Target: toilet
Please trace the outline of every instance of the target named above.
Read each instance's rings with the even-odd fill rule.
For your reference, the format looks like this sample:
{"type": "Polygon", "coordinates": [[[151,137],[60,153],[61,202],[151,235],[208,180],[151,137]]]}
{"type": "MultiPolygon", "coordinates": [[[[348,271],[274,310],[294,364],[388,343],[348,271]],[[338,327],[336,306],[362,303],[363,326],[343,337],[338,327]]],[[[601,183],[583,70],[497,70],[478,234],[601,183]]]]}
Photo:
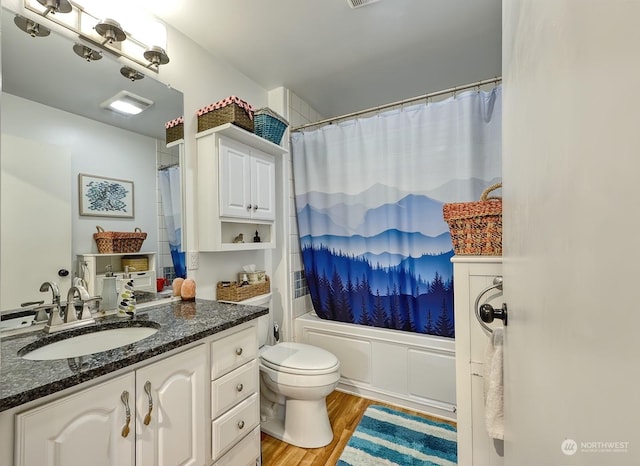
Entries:
{"type": "MultiPolygon", "coordinates": [[[[325,446],[333,440],[333,434],[326,407],[326,398],[336,387],[340,378],[340,363],[336,356],[321,348],[306,344],[290,342],[284,342],[269,346],[267,344],[271,327],[271,310],[268,315],[259,317],[258,324],[260,351],[260,395],[261,431],[284,442],[303,448],[316,448],[325,446]]],[[[259,305],[271,308],[271,293],[243,301],[242,304],[259,305]]]]}

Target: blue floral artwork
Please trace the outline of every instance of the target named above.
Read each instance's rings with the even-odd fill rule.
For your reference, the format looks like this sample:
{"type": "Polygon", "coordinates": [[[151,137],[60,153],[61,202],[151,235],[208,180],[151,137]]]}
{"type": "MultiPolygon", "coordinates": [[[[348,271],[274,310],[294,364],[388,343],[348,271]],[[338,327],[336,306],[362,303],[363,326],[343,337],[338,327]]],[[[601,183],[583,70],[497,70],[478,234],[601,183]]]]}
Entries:
{"type": "Polygon", "coordinates": [[[133,182],[128,181],[89,175],[79,174],[80,196],[80,215],[91,216],[132,217],[134,213],[133,206],[133,182]]]}

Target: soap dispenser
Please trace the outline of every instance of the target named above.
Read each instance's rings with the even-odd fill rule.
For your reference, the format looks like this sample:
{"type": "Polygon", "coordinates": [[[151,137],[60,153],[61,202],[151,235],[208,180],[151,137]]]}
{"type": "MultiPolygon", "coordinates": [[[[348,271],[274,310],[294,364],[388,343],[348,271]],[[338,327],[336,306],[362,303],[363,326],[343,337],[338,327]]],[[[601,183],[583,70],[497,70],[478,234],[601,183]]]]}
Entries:
{"type": "Polygon", "coordinates": [[[111,265],[107,265],[105,275],[102,282],[102,299],[100,305],[100,310],[104,312],[116,309],[118,300],[118,295],[116,287],[116,278],[113,274],[111,265]]]}

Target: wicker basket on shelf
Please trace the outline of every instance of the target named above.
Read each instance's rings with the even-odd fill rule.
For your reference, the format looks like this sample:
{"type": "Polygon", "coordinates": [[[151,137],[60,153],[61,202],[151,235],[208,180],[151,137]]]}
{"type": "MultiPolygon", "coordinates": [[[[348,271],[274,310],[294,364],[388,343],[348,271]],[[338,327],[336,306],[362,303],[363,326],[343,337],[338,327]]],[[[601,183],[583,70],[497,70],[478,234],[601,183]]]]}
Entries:
{"type": "Polygon", "coordinates": [[[93,236],[100,254],[127,253],[132,253],[139,252],[143,243],[147,236],[147,233],[142,232],[140,228],[136,227],[134,232],[122,232],[104,231],[103,227],[97,226],[98,233],[94,233],[93,236]]]}
{"type": "Polygon", "coordinates": [[[238,302],[257,296],[264,294],[269,293],[270,289],[270,281],[268,275],[265,281],[256,284],[240,285],[236,282],[218,282],[216,299],[220,301],[227,301],[238,302]]]}
{"type": "Polygon", "coordinates": [[[204,131],[211,128],[227,123],[231,123],[253,133],[254,131],[253,107],[245,101],[235,96],[231,96],[220,101],[202,108],[197,111],[198,125],[198,132],[204,131]]]}
{"type": "Polygon", "coordinates": [[[177,140],[184,138],[184,117],[180,117],[166,123],[165,122],[166,144],[168,144],[177,140]]]}
{"type": "Polygon", "coordinates": [[[269,108],[265,107],[256,111],[254,114],[254,126],[255,134],[274,143],[279,145],[283,135],[289,123],[281,116],[269,108]]]}
{"type": "Polygon", "coordinates": [[[492,191],[502,187],[501,182],[488,187],[482,194],[480,200],[474,202],[443,204],[443,217],[448,224],[455,254],[460,255],[484,255],[497,256],[502,255],[502,198],[487,196],[492,191]]]}

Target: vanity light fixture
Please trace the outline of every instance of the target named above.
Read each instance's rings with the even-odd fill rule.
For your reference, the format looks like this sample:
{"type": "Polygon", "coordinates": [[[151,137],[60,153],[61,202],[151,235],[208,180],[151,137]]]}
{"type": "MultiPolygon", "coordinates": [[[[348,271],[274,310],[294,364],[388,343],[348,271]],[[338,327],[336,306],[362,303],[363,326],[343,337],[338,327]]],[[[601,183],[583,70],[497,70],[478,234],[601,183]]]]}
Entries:
{"type": "Polygon", "coordinates": [[[128,116],[136,115],[153,105],[153,101],[124,90],[121,91],[111,98],[101,103],[99,107],[106,109],[128,116]]]}
{"type": "MultiPolygon", "coordinates": [[[[125,58],[142,67],[159,73],[159,66],[169,63],[166,47],[167,34],[166,26],[148,13],[132,5],[130,0],[113,1],[95,0],[23,0],[25,8],[31,12],[45,18],[60,27],[66,29],[65,33],[74,39],[89,44],[92,50],[94,43],[101,54],[106,50],[119,58],[125,58]],[[49,15],[50,12],[69,13],[64,15],[49,15]],[[120,21],[114,19],[119,17],[120,21]]],[[[31,26],[30,34],[38,36],[38,27],[31,26]]]]}
{"type": "Polygon", "coordinates": [[[120,70],[121,75],[130,80],[133,82],[137,80],[143,79],[145,77],[144,74],[134,69],[127,66],[123,66],[120,70]]]}
{"type": "Polygon", "coordinates": [[[46,9],[43,15],[46,16],[50,11],[52,14],[59,13],[68,13],[72,11],[72,6],[68,0],[37,0],[40,4],[46,8],[46,9]]]}
{"type": "Polygon", "coordinates": [[[33,37],[45,37],[49,35],[51,31],[47,28],[29,19],[19,15],[14,16],[14,22],[18,28],[27,33],[33,37]]]}
{"type": "Polygon", "coordinates": [[[116,21],[110,18],[106,18],[97,23],[95,27],[96,32],[105,39],[105,43],[113,44],[115,42],[120,42],[126,39],[127,36],[120,24],[116,21]]]}
{"type": "Polygon", "coordinates": [[[143,57],[149,61],[150,65],[155,66],[163,65],[169,63],[169,58],[164,49],[158,46],[151,46],[144,51],[143,57]]]}
{"type": "Polygon", "coordinates": [[[73,47],[73,51],[79,56],[83,58],[88,62],[96,61],[102,59],[102,53],[98,51],[94,50],[87,46],[83,44],[79,43],[75,43],[73,47]]]}

